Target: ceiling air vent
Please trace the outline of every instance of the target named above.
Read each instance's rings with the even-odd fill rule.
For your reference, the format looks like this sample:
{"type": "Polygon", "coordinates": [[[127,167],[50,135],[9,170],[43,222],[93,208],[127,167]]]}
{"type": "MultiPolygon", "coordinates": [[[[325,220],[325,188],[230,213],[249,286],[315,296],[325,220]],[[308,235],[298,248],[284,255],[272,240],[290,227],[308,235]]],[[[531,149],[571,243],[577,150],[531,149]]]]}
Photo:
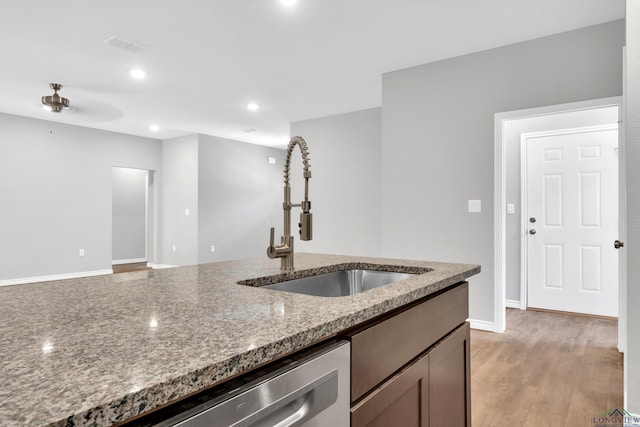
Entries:
{"type": "Polygon", "coordinates": [[[132,53],[139,53],[145,50],[144,46],[138,43],[137,43],[123,39],[116,35],[115,35],[103,40],[103,43],[114,47],[128,51],[132,53]]]}

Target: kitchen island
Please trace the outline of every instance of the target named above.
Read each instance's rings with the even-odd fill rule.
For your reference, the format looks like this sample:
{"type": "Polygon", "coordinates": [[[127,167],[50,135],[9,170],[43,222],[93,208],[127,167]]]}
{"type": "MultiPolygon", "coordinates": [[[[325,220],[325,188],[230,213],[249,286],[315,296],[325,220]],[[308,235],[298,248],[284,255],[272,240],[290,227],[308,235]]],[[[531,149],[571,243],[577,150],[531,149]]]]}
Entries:
{"type": "Polygon", "coordinates": [[[403,281],[346,297],[319,297],[239,285],[239,281],[282,275],[278,263],[267,259],[242,260],[44,283],[0,287],[0,361],[2,386],[0,390],[0,426],[18,426],[113,425],[339,334],[363,323],[457,284],[481,270],[477,265],[296,253],[296,271],[283,274],[294,279],[308,271],[321,272],[334,265],[357,265],[362,263],[393,267],[401,266],[433,269],[403,281]]]}

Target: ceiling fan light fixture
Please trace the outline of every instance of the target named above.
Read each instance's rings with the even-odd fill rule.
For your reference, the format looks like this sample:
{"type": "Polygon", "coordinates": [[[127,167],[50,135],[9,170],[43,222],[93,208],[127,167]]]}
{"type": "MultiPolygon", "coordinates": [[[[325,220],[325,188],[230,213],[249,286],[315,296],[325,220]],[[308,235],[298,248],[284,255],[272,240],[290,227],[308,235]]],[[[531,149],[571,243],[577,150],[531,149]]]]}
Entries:
{"type": "Polygon", "coordinates": [[[50,96],[41,96],[42,104],[46,107],[50,108],[50,111],[58,113],[65,109],[69,108],[70,103],[68,99],[60,96],[57,92],[62,89],[63,85],[56,83],[50,83],[50,88],[54,90],[54,94],[50,96]]]}

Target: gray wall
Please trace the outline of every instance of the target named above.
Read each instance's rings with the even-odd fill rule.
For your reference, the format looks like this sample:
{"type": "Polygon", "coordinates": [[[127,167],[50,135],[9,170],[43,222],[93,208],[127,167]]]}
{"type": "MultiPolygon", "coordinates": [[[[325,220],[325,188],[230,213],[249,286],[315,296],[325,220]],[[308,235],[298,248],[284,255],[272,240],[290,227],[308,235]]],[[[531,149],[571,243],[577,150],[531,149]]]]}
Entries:
{"type": "MultiPolygon", "coordinates": [[[[300,135],[307,141],[310,153],[312,176],[310,183],[310,197],[314,219],[314,237],[312,241],[295,243],[298,251],[359,255],[380,256],[381,152],[381,108],[366,110],[299,122],[292,124],[292,135],[300,135]]],[[[293,155],[295,172],[292,176],[293,202],[302,200],[303,183],[299,150],[293,155]]]]}
{"type": "Polygon", "coordinates": [[[147,200],[146,196],[148,171],[137,169],[112,167],[112,257],[114,261],[146,259],[146,236],[147,200]]]}
{"type": "Polygon", "coordinates": [[[506,202],[515,204],[515,215],[506,215],[506,299],[514,301],[520,301],[521,263],[520,253],[521,249],[521,149],[521,134],[526,133],[610,124],[616,124],[618,120],[618,107],[609,107],[605,108],[584,110],[526,118],[507,122],[505,131],[506,163],[506,202]]]}
{"type": "Polygon", "coordinates": [[[628,263],[627,325],[627,352],[625,356],[625,377],[627,389],[625,408],[635,414],[640,414],[640,256],[640,3],[636,1],[627,1],[626,12],[627,25],[626,29],[627,67],[626,75],[627,95],[626,127],[627,131],[627,212],[628,223],[626,248],[628,263]]]}
{"type": "Polygon", "coordinates": [[[161,143],[156,140],[4,114],[0,114],[0,198],[2,205],[0,212],[0,280],[104,270],[111,268],[112,254],[112,205],[112,166],[118,166],[157,170],[161,167],[161,143]],[[79,249],[85,249],[85,257],[79,257],[79,249]]]}
{"type": "Polygon", "coordinates": [[[266,249],[269,243],[269,228],[273,226],[282,233],[282,217],[284,150],[223,139],[211,136],[199,135],[199,145],[198,168],[199,173],[198,190],[199,209],[198,238],[198,263],[266,256],[266,249]],[[276,164],[268,164],[268,157],[275,157],[276,164]],[[215,246],[215,253],[210,251],[211,245],[215,246]]]}
{"type": "Polygon", "coordinates": [[[162,164],[163,182],[162,191],[161,264],[172,265],[190,265],[198,263],[197,247],[198,237],[198,135],[191,135],[162,141],[162,164]],[[189,216],[184,212],[189,209],[189,216]]]}
{"type": "Polygon", "coordinates": [[[163,178],[162,265],[186,265],[224,260],[266,256],[270,226],[282,226],[282,198],[284,150],[233,141],[206,135],[191,135],[163,141],[163,178]],[[269,156],[277,158],[277,165],[268,164],[269,156]],[[215,253],[210,250],[211,245],[215,246],[215,253]],[[190,215],[184,214],[187,208],[190,215]]]}
{"type": "Polygon", "coordinates": [[[622,20],[394,72],[383,75],[382,144],[382,254],[386,256],[478,263],[482,265],[482,273],[474,277],[470,292],[470,318],[488,322],[494,321],[493,220],[493,157],[494,113],[620,95],[622,90],[621,80],[622,48],[624,41],[624,25],[622,20]],[[467,199],[482,199],[482,213],[467,214],[467,199]]]}

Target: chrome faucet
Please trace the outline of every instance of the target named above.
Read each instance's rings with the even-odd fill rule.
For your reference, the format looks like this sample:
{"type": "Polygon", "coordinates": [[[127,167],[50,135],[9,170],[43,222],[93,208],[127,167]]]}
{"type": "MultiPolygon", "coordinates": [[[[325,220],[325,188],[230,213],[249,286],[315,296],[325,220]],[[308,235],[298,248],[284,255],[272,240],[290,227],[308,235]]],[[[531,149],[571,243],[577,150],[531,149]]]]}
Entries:
{"type": "Polygon", "coordinates": [[[270,244],[266,251],[269,258],[281,258],[281,270],[286,271],[290,271],[294,270],[294,239],[291,233],[291,207],[302,207],[302,212],[300,215],[299,229],[300,239],[304,241],[312,240],[312,214],[310,213],[311,203],[308,199],[308,183],[311,176],[309,161],[309,154],[307,145],[303,138],[299,136],[293,136],[290,141],[287,150],[284,169],[284,200],[283,204],[284,216],[284,234],[281,238],[281,243],[275,247],[274,242],[274,228],[270,228],[270,244]],[[303,176],[305,180],[304,200],[299,204],[292,204],[289,180],[291,157],[292,152],[297,144],[300,148],[304,165],[303,172],[303,176]]]}

